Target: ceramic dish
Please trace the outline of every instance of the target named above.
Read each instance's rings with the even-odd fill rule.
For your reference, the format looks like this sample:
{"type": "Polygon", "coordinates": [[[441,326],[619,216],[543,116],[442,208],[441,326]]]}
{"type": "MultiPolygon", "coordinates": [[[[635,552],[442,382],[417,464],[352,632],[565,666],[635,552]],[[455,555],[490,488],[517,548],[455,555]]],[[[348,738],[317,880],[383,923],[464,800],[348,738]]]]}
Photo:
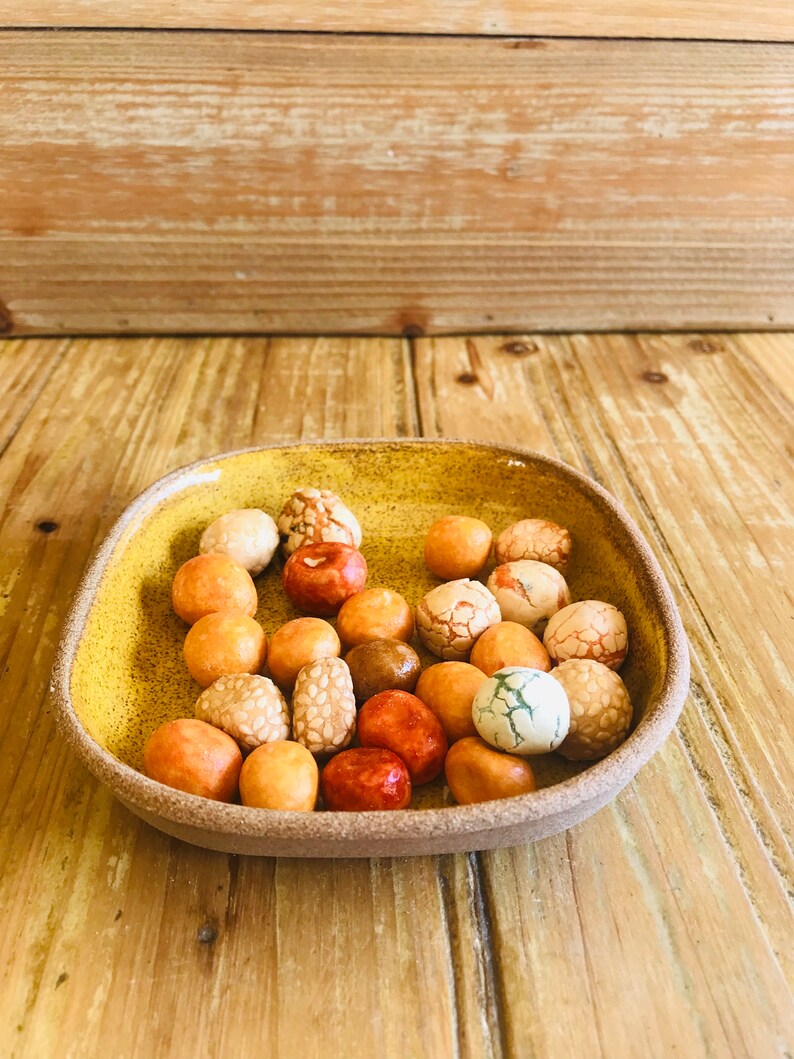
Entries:
{"type": "MultiPolygon", "coordinates": [[[[689,682],[687,642],[671,594],[652,552],[624,509],[604,490],[568,466],[530,451],[467,442],[414,440],[301,444],[224,454],[175,471],[148,488],[127,508],[96,555],[76,595],[56,662],[53,685],[60,725],[79,756],[129,809],[163,831],[195,844],[229,852],[307,857],[406,855],[482,849],[525,842],[557,832],[585,819],[615,796],[662,743],[679,715],[689,682]],[[294,487],[317,483],[338,492],[361,520],[371,585],[396,587],[414,605],[437,580],[424,568],[422,548],[425,529],[444,513],[469,513],[485,520],[496,533],[518,518],[541,515],[571,528],[574,544],[568,579],[574,598],[599,598],[614,603],[625,613],[630,631],[630,654],[621,671],[635,706],[634,728],[626,742],[604,760],[585,766],[552,754],[533,760],[541,789],[534,794],[470,806],[450,805],[441,780],[417,791],[411,808],[400,812],[340,813],[294,813],[260,810],[206,800],[168,788],[141,775],[142,747],[150,731],[167,719],[191,715],[199,689],[185,671],[181,650],[186,628],[170,608],[170,584],[177,567],[195,553],[202,528],[227,509],[259,505],[274,515],[294,487]]],[[[257,579],[260,607],[257,616],[269,634],[296,614],[280,590],[280,560],[257,579]]]]}

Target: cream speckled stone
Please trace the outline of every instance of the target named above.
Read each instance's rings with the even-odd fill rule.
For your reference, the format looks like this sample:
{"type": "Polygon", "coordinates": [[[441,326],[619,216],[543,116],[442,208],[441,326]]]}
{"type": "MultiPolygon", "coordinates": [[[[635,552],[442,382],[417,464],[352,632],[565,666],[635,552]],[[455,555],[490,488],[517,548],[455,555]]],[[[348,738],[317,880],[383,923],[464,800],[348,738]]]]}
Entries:
{"type": "Polygon", "coordinates": [[[488,579],[487,586],[496,598],[505,621],[512,621],[525,626],[539,636],[550,617],[571,602],[571,596],[566,581],[558,571],[548,564],[534,560],[521,560],[498,565],[488,579]]]}
{"type": "Polygon", "coordinates": [[[522,667],[510,666],[497,671],[481,685],[475,695],[472,706],[472,717],[479,736],[497,749],[524,756],[547,753],[560,745],[569,731],[570,709],[564,688],[548,674],[538,670],[522,667]]]}
{"type": "Polygon", "coordinates": [[[271,679],[258,675],[237,674],[221,677],[203,691],[196,702],[195,717],[222,729],[246,747],[254,748],[266,742],[289,739],[290,730],[290,717],[287,702],[271,679]]]}
{"type": "Polygon", "coordinates": [[[564,576],[567,570],[571,549],[571,536],[568,529],[548,520],[536,519],[523,519],[506,528],[497,538],[494,549],[495,557],[498,565],[521,560],[535,560],[548,564],[564,576]]]}
{"type": "Polygon", "coordinates": [[[569,732],[562,744],[557,748],[559,753],[570,760],[594,760],[605,756],[624,741],[628,733],[632,717],[632,706],[628,692],[619,675],[602,663],[587,659],[570,659],[557,666],[551,675],[566,691],[571,711],[569,732]]]}
{"type": "Polygon", "coordinates": [[[293,737],[315,755],[335,753],[344,749],[351,743],[356,729],[356,707],[352,680],[349,668],[342,658],[332,657],[314,661],[303,667],[298,675],[293,695],[293,737]]]}
{"type": "Polygon", "coordinates": [[[239,563],[254,577],[270,564],[280,541],[277,525],[270,515],[257,508],[232,510],[222,515],[209,525],[201,537],[199,547],[200,553],[219,553],[226,554],[239,563]]]}
{"type": "Polygon", "coordinates": [[[304,487],[295,491],[286,503],[278,519],[277,526],[283,540],[283,551],[287,557],[304,544],[327,542],[345,543],[359,549],[362,541],[362,533],[357,519],[336,494],[326,489],[304,487]]]}
{"type": "Polygon", "coordinates": [[[573,658],[588,658],[602,663],[615,670],[619,669],[625,659],[628,648],[628,633],[625,619],[622,613],[611,604],[595,600],[583,600],[561,609],[550,619],[544,635],[544,646],[553,660],[560,662],[573,658]]]}
{"type": "Polygon", "coordinates": [[[416,609],[416,628],[421,641],[430,652],[445,660],[464,661],[477,639],[484,631],[502,620],[500,609],[492,593],[478,581],[467,579],[460,579],[443,584],[427,593],[416,609]]]}

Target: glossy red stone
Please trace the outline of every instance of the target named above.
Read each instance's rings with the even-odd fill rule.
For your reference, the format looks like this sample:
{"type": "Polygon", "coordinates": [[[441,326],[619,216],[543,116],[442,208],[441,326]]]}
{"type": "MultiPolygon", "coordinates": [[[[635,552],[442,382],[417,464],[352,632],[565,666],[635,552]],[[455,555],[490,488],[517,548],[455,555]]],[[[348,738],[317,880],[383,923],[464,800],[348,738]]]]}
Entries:
{"type": "Polygon", "coordinates": [[[362,553],[350,545],[333,542],[307,544],[297,549],[289,558],[283,569],[282,582],[285,593],[293,604],[310,615],[319,616],[328,616],[336,614],[347,599],[363,589],[367,576],[367,563],[362,553]]]}
{"type": "Polygon", "coordinates": [[[413,785],[420,785],[430,781],[441,773],[448,748],[448,742],[442,726],[435,714],[415,695],[397,690],[388,690],[375,695],[364,703],[358,715],[358,734],[361,747],[380,747],[391,751],[399,756],[407,766],[413,785]]]}
{"type": "Polygon", "coordinates": [[[385,749],[360,747],[343,751],[330,760],[324,769],[321,778],[322,794],[326,809],[338,811],[363,811],[396,810],[405,808],[410,804],[412,789],[411,780],[405,764],[397,755],[385,749]]]}

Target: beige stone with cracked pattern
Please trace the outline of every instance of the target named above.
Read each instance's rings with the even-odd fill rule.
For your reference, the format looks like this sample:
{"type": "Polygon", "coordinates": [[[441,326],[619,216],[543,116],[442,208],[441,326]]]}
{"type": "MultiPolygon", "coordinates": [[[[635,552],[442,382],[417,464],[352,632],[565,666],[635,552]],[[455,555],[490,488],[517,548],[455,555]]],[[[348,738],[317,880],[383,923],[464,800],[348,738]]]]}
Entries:
{"type": "Polygon", "coordinates": [[[290,719],[289,708],[284,697],[272,680],[260,675],[236,674],[221,677],[203,691],[196,702],[195,717],[222,729],[246,747],[255,748],[263,743],[288,739],[290,732],[290,719]]]}
{"type": "Polygon", "coordinates": [[[549,621],[543,638],[546,649],[553,660],[561,662],[574,658],[588,658],[602,663],[614,670],[619,669],[625,659],[628,648],[628,633],[625,619],[622,613],[610,603],[594,600],[583,600],[560,609],[549,621]]]}
{"type": "Polygon", "coordinates": [[[284,554],[288,556],[305,544],[327,542],[345,543],[359,549],[362,541],[361,529],[355,516],[336,494],[329,490],[310,487],[302,487],[294,492],[285,505],[277,521],[278,530],[282,537],[284,554]]]}
{"type": "Polygon", "coordinates": [[[565,661],[555,668],[551,674],[561,685],[567,694],[571,711],[569,732],[562,744],[557,748],[559,753],[571,760],[593,760],[606,756],[626,739],[631,722],[633,709],[628,692],[620,676],[605,665],[591,659],[578,658],[565,661]]]}
{"type": "Polygon", "coordinates": [[[539,561],[551,566],[564,576],[566,572],[571,552],[571,535],[567,529],[551,521],[540,519],[523,519],[507,527],[497,538],[494,548],[495,557],[498,565],[521,560],[532,560],[539,561]]]}
{"type": "Polygon", "coordinates": [[[504,620],[521,624],[540,636],[546,623],[558,610],[571,602],[571,596],[566,581],[558,571],[546,563],[528,559],[506,563],[496,567],[488,579],[487,586],[496,598],[504,620]]]}
{"type": "Polygon", "coordinates": [[[440,585],[426,594],[416,609],[416,626],[418,634],[426,648],[438,657],[446,660],[464,661],[479,636],[487,629],[501,621],[500,609],[491,591],[478,581],[467,579],[460,579],[440,585]]]}
{"type": "Polygon", "coordinates": [[[356,730],[356,706],[350,669],[342,658],[331,657],[311,662],[301,669],[296,680],[292,703],[293,707],[293,737],[315,755],[336,753],[350,745],[356,730]]]}

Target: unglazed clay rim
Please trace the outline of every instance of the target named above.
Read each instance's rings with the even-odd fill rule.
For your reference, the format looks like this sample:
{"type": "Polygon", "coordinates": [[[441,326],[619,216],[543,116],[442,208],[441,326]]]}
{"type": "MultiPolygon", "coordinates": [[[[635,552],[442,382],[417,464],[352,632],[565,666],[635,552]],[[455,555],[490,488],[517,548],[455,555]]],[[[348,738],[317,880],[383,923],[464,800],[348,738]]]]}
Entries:
{"type": "Polygon", "coordinates": [[[561,461],[530,450],[465,439],[388,439],[344,441],[314,441],[245,448],[208,457],[172,471],[145,489],[127,507],[108,534],[82,578],[68,616],[55,661],[51,686],[58,724],[84,764],[126,802],[168,820],[219,834],[291,840],[382,840],[467,835],[518,826],[562,814],[587,803],[599,804],[626,784],[650,758],[671,731],[683,707],[689,684],[689,657],[686,636],[668,584],[651,549],[623,506],[597,483],[561,461]],[[76,713],[70,695],[71,670],[94,599],[113,552],[126,530],[174,492],[178,480],[206,467],[244,454],[317,447],[354,450],[373,445],[398,449],[406,446],[479,447],[547,466],[569,479],[598,506],[605,509],[633,541],[659,604],[668,659],[662,689],[628,739],[613,752],[578,775],[531,794],[472,805],[401,811],[301,813],[258,809],[213,801],[170,788],[150,779],[111,755],[88,734],[76,713]]]}

